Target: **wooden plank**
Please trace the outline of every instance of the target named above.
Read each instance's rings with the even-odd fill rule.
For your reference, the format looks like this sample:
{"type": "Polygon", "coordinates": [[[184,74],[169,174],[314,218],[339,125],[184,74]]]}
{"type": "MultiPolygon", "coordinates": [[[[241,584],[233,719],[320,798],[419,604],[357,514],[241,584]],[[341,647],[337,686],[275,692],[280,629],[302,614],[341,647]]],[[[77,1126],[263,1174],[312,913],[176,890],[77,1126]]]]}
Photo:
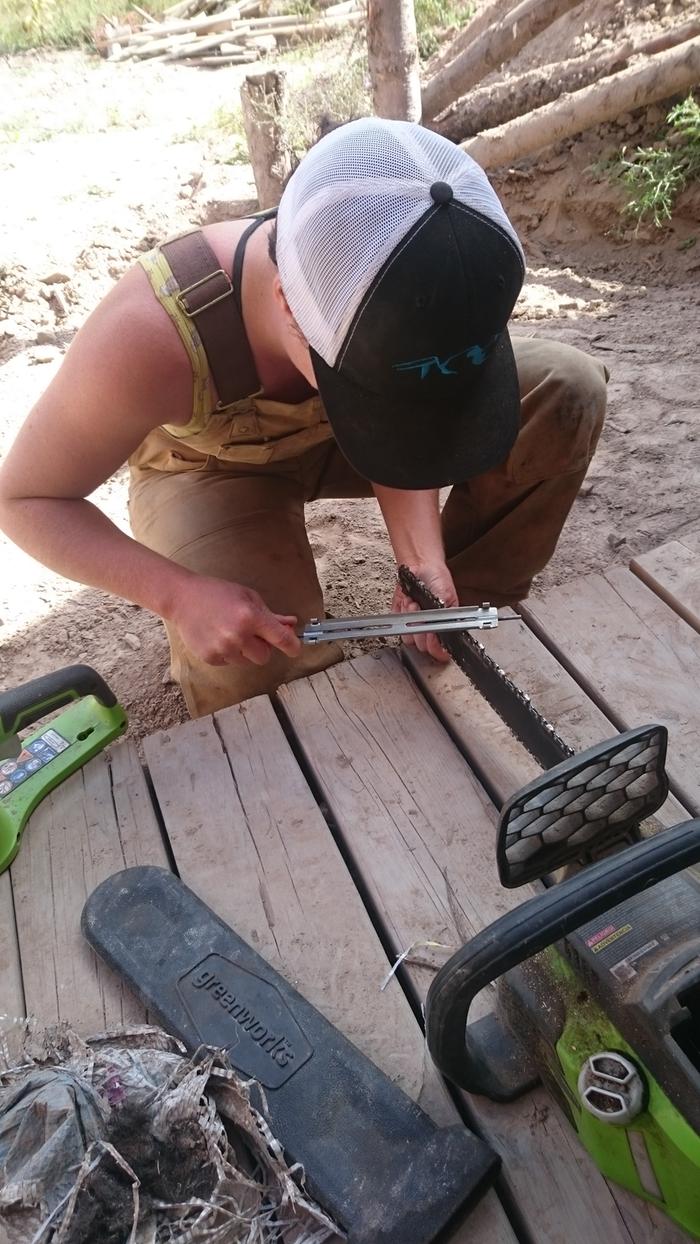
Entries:
{"type": "MultiPolygon", "coordinates": [[[[541,772],[540,767],[454,663],[440,665],[407,646],[402,653],[421,689],[499,804],[541,772]]],[[[525,624],[506,609],[507,625],[483,632],[480,637],[489,653],[521,689],[527,693],[540,712],[553,723],[564,740],[578,752],[615,735],[617,728],[525,624]]],[[[655,819],[664,826],[677,824],[688,817],[687,811],[671,794],[655,819]]]]}
{"type": "Polygon", "coordinates": [[[630,561],[630,569],[654,592],[695,630],[700,632],[700,530],[684,535],[630,561]]]}
{"type": "MultiPolygon", "coordinates": [[[[388,966],[384,952],[340,854],[286,740],[268,699],[261,697],[208,718],[188,723],[146,739],[145,753],[178,870],[184,881],[312,1002],[333,1023],[441,1124],[456,1122],[456,1112],[434,1068],[425,1057],[423,1038],[407,1000],[398,989],[382,994],[378,988],[388,966]]],[[[515,1237],[495,1192],[490,1192],[453,1236],[455,1244],[515,1244],[515,1237]]]]}
{"type": "MultiPolygon", "coordinates": [[[[396,954],[418,942],[437,941],[454,947],[529,894],[506,892],[498,885],[494,854],[494,810],[459,753],[392,652],[386,652],[352,661],[280,689],[278,695],[336,822],[347,854],[362,877],[396,954]]],[[[499,1107],[483,1098],[471,1098],[470,1109],[504,1159],[503,1176],[533,1238],[553,1244],[590,1244],[591,1239],[604,1238],[608,1244],[681,1241],[686,1236],[619,1189],[612,1191],[584,1153],[562,1113],[544,1089],[538,1089],[518,1103],[499,1107]]],[[[408,960],[405,965],[412,988],[422,1000],[435,970],[408,960]]]]}
{"type": "Polygon", "coordinates": [[[539,633],[558,659],[574,672],[577,680],[621,729],[653,720],[666,725],[669,731],[668,771],[678,799],[695,816],[700,808],[700,770],[696,762],[700,745],[700,639],[695,631],[628,570],[617,566],[603,575],[591,575],[552,590],[543,600],[532,600],[522,607],[523,616],[539,633]]]}
{"type": "Polygon", "coordinates": [[[10,876],[7,871],[0,876],[0,1016],[18,1017],[24,1015],[25,1008],[18,940],[10,876]]]}
{"type": "Polygon", "coordinates": [[[103,752],[49,794],[34,813],[24,833],[22,847],[10,871],[16,914],[27,1011],[46,1024],[65,1020],[86,1035],[120,1023],[143,1022],[143,1010],[123,983],[95,958],[80,934],[80,916],[85,899],[103,879],[122,868],[143,862],[167,866],[167,858],[135,746],[127,741],[112,749],[112,758],[103,752]]]}

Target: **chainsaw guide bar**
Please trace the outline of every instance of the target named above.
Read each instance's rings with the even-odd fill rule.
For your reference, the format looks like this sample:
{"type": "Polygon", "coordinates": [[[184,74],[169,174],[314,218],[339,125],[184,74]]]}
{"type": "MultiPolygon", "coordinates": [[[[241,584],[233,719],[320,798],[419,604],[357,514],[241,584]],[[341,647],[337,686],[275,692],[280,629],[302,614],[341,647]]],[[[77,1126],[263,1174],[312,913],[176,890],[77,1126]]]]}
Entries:
{"type": "MultiPolygon", "coordinates": [[[[481,642],[464,631],[440,634],[440,641],[443,647],[525,747],[545,770],[573,756],[574,751],[561,737],[554,726],[534,707],[529,696],[520,689],[488,653],[481,642]]],[[[405,594],[425,610],[438,610],[446,608],[438,597],[407,566],[400,566],[398,573],[400,585],[405,594]]]]}

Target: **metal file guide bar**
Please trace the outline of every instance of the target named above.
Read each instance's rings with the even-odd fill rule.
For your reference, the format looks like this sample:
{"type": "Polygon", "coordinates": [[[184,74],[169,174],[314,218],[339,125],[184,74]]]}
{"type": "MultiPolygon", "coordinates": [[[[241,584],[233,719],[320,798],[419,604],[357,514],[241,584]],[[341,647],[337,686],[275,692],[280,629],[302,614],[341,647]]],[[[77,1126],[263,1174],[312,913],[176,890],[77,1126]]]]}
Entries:
{"type": "Polygon", "coordinates": [[[495,628],[499,623],[498,610],[485,603],[478,607],[466,607],[423,609],[418,611],[365,617],[320,620],[313,617],[300,634],[302,642],[312,644],[331,640],[412,634],[431,631],[457,631],[495,628]]]}

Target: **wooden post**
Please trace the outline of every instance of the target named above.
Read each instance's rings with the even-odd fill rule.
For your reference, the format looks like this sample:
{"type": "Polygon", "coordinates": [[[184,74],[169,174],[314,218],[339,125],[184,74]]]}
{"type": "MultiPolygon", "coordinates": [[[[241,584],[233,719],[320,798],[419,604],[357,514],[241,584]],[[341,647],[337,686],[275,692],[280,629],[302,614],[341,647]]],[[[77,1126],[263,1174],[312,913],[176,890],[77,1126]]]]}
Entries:
{"type": "Polygon", "coordinates": [[[367,30],[368,56],[374,111],[380,117],[418,122],[421,117],[421,99],[415,13],[413,0],[368,0],[367,30]]]}
{"type": "Polygon", "coordinates": [[[285,72],[279,68],[260,73],[247,75],[240,91],[245,132],[260,208],[266,209],[279,203],[286,179],[291,171],[291,158],[286,139],[284,125],[287,102],[288,85],[285,72]]]}

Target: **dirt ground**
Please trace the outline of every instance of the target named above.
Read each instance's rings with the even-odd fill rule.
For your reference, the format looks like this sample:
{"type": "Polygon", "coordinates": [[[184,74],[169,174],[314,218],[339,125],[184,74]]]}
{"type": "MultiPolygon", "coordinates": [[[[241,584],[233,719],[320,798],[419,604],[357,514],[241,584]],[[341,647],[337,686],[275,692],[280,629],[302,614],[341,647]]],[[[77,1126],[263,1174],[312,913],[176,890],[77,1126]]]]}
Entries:
{"type": "MultiPolygon", "coordinates": [[[[6,451],[20,423],[52,375],[79,324],[140,252],[168,233],[246,210],[256,197],[250,167],[241,161],[240,140],[226,130],[225,113],[236,106],[243,69],[207,71],[166,64],[114,64],[74,51],[6,57],[0,65],[0,173],[4,190],[0,242],[0,455],[6,451]]],[[[697,333],[700,259],[700,195],[686,190],[672,228],[635,230],[620,217],[622,194],[595,171],[595,164],[624,142],[633,147],[655,134],[666,110],[660,105],[573,140],[492,177],[526,247],[529,278],[515,313],[514,332],[563,340],[598,354],[610,369],[609,415],[599,451],[552,561],[535,585],[537,594],[566,579],[603,569],[663,542],[700,521],[697,333]]],[[[135,737],[185,717],[184,703],[168,672],[167,646],[159,620],[139,608],[57,577],[0,537],[0,687],[8,687],[65,664],[87,661],[110,682],[127,709],[135,737]]],[[[338,501],[309,506],[308,526],[329,610],[337,616],[386,610],[394,586],[389,544],[374,502],[338,501]]],[[[683,19],[688,3],[606,3],[583,4],[522,54],[512,70],[613,43],[623,29],[641,37],[683,19]]],[[[95,500],[126,530],[126,473],[124,469],[95,493],[95,500]]],[[[326,46],[319,55],[325,70],[341,51],[326,46]]]]}

